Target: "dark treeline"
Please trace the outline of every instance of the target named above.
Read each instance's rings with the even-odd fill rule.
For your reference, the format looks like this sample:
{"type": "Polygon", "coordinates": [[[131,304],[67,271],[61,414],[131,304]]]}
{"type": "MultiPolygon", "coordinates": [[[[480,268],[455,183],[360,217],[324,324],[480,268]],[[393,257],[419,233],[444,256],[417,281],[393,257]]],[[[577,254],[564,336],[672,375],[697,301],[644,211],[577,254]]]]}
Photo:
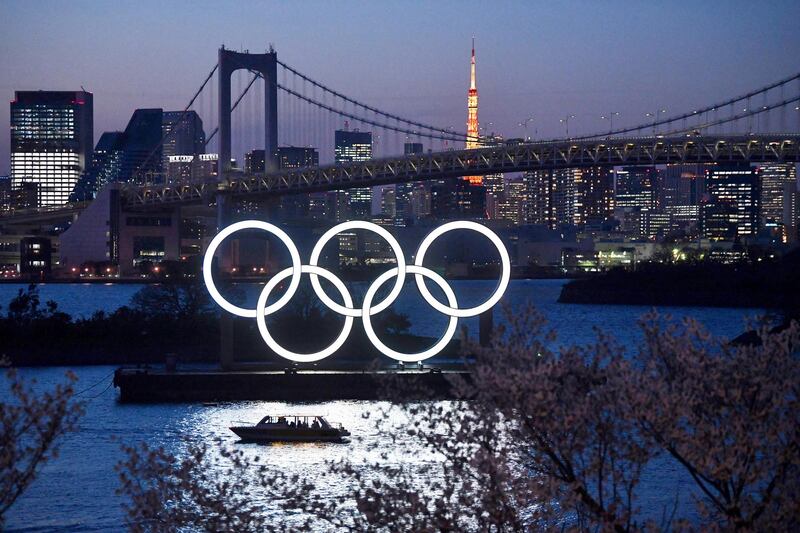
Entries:
{"type": "Polygon", "coordinates": [[[618,304],[658,306],[691,306],[750,307],[770,309],[784,314],[785,318],[800,318],[800,251],[795,251],[776,261],[755,262],[750,264],[722,264],[708,261],[686,264],[646,263],[633,272],[615,269],[601,275],[569,282],[562,289],[559,302],[570,303],[618,304]]]}
{"type": "Polygon", "coordinates": [[[219,344],[219,321],[207,303],[202,286],[186,284],[166,284],[146,287],[134,295],[129,305],[120,308],[113,313],[97,312],[89,318],[74,318],[59,310],[56,301],[41,302],[38,288],[34,285],[19,290],[18,294],[9,304],[5,314],[0,317],[0,356],[5,355],[17,366],[38,365],[114,364],[163,362],[167,353],[174,353],[183,360],[190,361],[212,360],[217,357],[219,344]]]}
{"type": "MultiPolygon", "coordinates": [[[[128,304],[111,313],[99,311],[88,318],[75,318],[59,310],[56,301],[42,302],[36,284],[21,290],[0,316],[0,358],[5,356],[16,366],[164,363],[169,354],[182,363],[220,361],[220,315],[201,282],[150,284],[137,292],[128,304]]],[[[288,349],[304,353],[317,351],[331,342],[340,334],[343,318],[330,312],[308,289],[299,289],[288,305],[269,318],[269,327],[275,339],[288,349]]],[[[430,346],[435,340],[409,334],[411,324],[407,316],[389,309],[372,318],[376,332],[390,347],[406,352],[416,352],[430,346]]],[[[254,319],[235,320],[235,360],[283,367],[291,365],[266,347],[257,330],[254,319]]],[[[314,367],[371,362],[379,357],[360,326],[354,325],[347,341],[337,353],[324,363],[292,366],[314,367]]],[[[458,354],[458,342],[454,341],[442,355],[458,354]]],[[[233,301],[244,296],[233,287],[233,301]]]]}

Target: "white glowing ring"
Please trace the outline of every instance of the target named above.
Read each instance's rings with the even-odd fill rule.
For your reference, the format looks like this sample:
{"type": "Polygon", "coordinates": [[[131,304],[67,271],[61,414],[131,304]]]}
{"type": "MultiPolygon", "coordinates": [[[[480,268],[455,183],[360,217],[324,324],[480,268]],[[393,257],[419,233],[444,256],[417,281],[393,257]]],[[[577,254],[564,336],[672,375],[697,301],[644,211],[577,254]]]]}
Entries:
{"type": "Polygon", "coordinates": [[[441,303],[430,293],[425,284],[424,275],[415,274],[415,279],[419,290],[425,300],[436,310],[451,317],[470,317],[478,315],[486,311],[496,304],[502,297],[509,283],[511,265],[508,253],[500,238],[492,231],[479,223],[468,221],[453,221],[440,226],[427,235],[420,245],[415,258],[415,266],[422,266],[425,254],[433,242],[440,236],[449,231],[464,229],[475,231],[487,237],[497,249],[500,255],[502,270],[498,285],[491,297],[481,305],[466,309],[459,309],[451,304],[449,307],[441,303]]]}
{"type": "Polygon", "coordinates": [[[317,266],[322,250],[329,240],[343,231],[359,229],[372,231],[387,241],[395,254],[397,263],[398,275],[394,286],[386,298],[374,307],[362,309],[353,308],[351,303],[344,307],[329,298],[323,289],[316,274],[311,273],[310,278],[314,291],[324,304],[336,313],[350,317],[361,317],[365,309],[371,314],[376,314],[388,308],[398,297],[404,285],[406,272],[406,264],[403,252],[398,242],[391,233],[384,228],[373,223],[364,221],[348,221],[335,226],[323,234],[313,248],[309,262],[310,266],[317,266]]]}
{"type": "Polygon", "coordinates": [[[285,294],[265,310],[268,315],[284,306],[292,297],[298,288],[300,281],[302,263],[297,249],[293,242],[285,232],[275,225],[266,222],[255,220],[248,220],[235,223],[228,226],[219,232],[211,241],[204,257],[203,266],[203,277],[208,290],[213,300],[225,310],[235,315],[248,318],[257,317],[257,310],[239,307],[227,301],[219,292],[214,283],[212,275],[212,265],[214,254],[221,243],[230,235],[238,231],[248,229],[259,229],[272,234],[280,239],[289,251],[292,263],[291,270],[292,278],[285,294]]]}
{"type": "MultiPolygon", "coordinates": [[[[442,351],[454,336],[458,320],[456,316],[450,315],[448,326],[444,334],[431,348],[415,354],[407,354],[393,350],[384,344],[377,336],[372,326],[369,310],[373,299],[379,288],[390,278],[398,275],[399,269],[395,267],[379,276],[368,289],[365,295],[362,307],[364,312],[362,317],[364,329],[367,336],[375,348],[385,355],[396,360],[404,362],[417,362],[430,358],[442,351]]],[[[418,276],[428,277],[441,287],[444,292],[451,307],[457,307],[456,297],[452,289],[443,278],[430,269],[414,265],[408,265],[407,271],[418,276]]],[[[423,296],[430,304],[433,296],[423,296]]]]}
{"type": "Polygon", "coordinates": [[[352,328],[354,318],[347,315],[341,332],[334,342],[324,349],[314,353],[305,354],[293,352],[282,347],[270,334],[264,317],[272,312],[265,305],[272,290],[285,278],[299,272],[322,276],[329,280],[340,293],[346,305],[353,306],[352,299],[344,283],[336,276],[328,271],[316,266],[302,265],[300,269],[295,270],[291,267],[284,270],[275,275],[265,286],[260,294],[256,307],[256,318],[259,332],[266,343],[273,351],[282,357],[297,362],[305,363],[318,361],[329,356],[338,350],[345,342],[352,328]]]}

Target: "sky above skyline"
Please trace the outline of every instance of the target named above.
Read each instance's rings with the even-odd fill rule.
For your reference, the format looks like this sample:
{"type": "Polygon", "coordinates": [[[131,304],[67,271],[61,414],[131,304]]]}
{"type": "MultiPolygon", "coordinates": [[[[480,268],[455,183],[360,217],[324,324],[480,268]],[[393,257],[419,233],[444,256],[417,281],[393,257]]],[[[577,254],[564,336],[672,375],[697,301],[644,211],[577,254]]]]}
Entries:
{"type": "MultiPolygon", "coordinates": [[[[523,136],[518,122],[532,115],[536,118],[527,131],[542,136],[564,135],[558,119],[572,113],[571,133],[591,133],[604,127],[599,115],[619,111],[618,125],[644,122],[644,113],[665,107],[672,115],[743,93],[800,71],[800,2],[779,0],[768,2],[546,2],[236,2],[92,2],[79,0],[66,2],[4,0],[0,5],[0,91],[8,103],[16,90],[77,90],[82,86],[95,94],[95,141],[104,130],[122,130],[136,107],[182,108],[213,66],[218,46],[262,52],[272,43],[280,59],[343,93],[381,108],[420,121],[465,130],[470,38],[476,36],[481,123],[506,136],[523,136]]],[[[9,135],[0,136],[0,174],[8,173],[9,135]]],[[[0,122],[9,127],[9,105],[0,106],[0,122]]]]}

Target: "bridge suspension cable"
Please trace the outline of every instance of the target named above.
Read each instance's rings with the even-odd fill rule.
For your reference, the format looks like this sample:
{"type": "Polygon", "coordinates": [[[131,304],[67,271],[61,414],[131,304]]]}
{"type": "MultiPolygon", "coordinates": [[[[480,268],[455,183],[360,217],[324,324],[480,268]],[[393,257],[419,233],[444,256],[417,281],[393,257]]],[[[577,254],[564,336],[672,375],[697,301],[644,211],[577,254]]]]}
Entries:
{"type": "Polygon", "coordinates": [[[200,87],[195,93],[183,110],[177,121],[168,131],[164,132],[161,139],[157,144],[150,152],[143,162],[139,165],[134,173],[138,175],[151,159],[156,152],[161,148],[166,141],[172,137],[182,123],[188,113],[189,110],[197,99],[213,76],[219,66],[216,63],[200,87]]]}
{"type": "MultiPolygon", "coordinates": [[[[233,112],[237,107],[247,93],[251,87],[260,76],[261,75],[256,73],[231,107],[231,112],[233,112]]],[[[207,137],[204,145],[207,146],[209,143],[218,132],[219,130],[219,125],[217,125],[210,135],[207,137]]]]}
{"type": "MultiPolygon", "coordinates": [[[[458,134],[442,130],[435,130],[437,133],[409,129],[398,126],[380,122],[339,109],[294,90],[279,83],[275,83],[277,87],[288,94],[319,108],[356,121],[374,126],[383,129],[421,137],[451,141],[463,141],[464,139],[458,134]],[[444,135],[438,132],[444,131],[444,135]]],[[[253,79],[239,98],[241,100],[256,78],[263,78],[262,73],[247,69],[254,75],[253,79]]],[[[395,121],[406,123],[410,122],[398,117],[395,121]]],[[[387,115],[376,110],[376,114],[387,116],[387,115]]],[[[348,101],[353,102],[351,99],[345,99],[348,101]]],[[[336,95],[341,97],[337,92],[336,95]]],[[[235,104],[231,109],[235,108],[235,104]]]]}
{"type": "MultiPolygon", "coordinates": [[[[699,117],[709,112],[715,112],[722,108],[747,100],[759,95],[767,93],[776,88],[782,88],[787,85],[796,80],[800,80],[800,72],[791,76],[755,90],[716,104],[697,109],[690,112],[630,127],[622,128],[616,130],[583,136],[571,137],[571,139],[577,140],[592,139],[635,132],[677,122],[699,117]]],[[[696,125],[687,127],[682,130],[674,130],[674,132],[689,131],[700,128],[707,127],[706,125],[700,126],[696,125]]],[[[781,105],[770,107],[771,110],[781,105]]],[[[758,113],[753,113],[745,116],[751,116],[758,113]]],[[[784,101],[783,106],[790,102],[784,101]]],[[[720,124],[725,122],[719,121],[720,124]]]]}
{"type": "MultiPolygon", "coordinates": [[[[391,113],[386,112],[354,99],[334,90],[319,82],[301,73],[292,67],[278,60],[277,63],[285,69],[316,87],[355,106],[380,116],[419,128],[435,132],[445,135],[447,137],[438,137],[420,133],[414,130],[400,129],[394,131],[405,132],[413,131],[414,134],[418,134],[430,138],[441,138],[444,140],[454,140],[465,141],[470,137],[465,133],[455,132],[448,129],[430,125],[407,119],[391,113]]],[[[370,123],[359,119],[363,122],[370,123]]]]}
{"type": "Polygon", "coordinates": [[[700,124],[694,126],[666,132],[662,135],[671,135],[689,132],[695,130],[706,129],[715,126],[740,120],[746,118],[756,116],[763,113],[767,113],[772,110],[786,106],[800,101],[800,94],[796,97],[760,107],[754,110],[747,109],[748,111],[717,120],[700,124]]]}

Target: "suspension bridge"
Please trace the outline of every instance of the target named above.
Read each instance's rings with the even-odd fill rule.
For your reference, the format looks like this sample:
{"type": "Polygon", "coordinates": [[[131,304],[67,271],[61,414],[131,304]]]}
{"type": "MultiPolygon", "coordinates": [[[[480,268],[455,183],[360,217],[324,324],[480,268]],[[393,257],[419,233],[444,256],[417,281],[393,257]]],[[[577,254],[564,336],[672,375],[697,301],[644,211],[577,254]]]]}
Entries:
{"type": "MultiPolygon", "coordinates": [[[[218,175],[208,179],[175,181],[147,179],[123,187],[123,202],[130,208],[198,203],[220,194],[254,197],[351,188],[454,177],[587,166],[650,165],[678,163],[800,162],[800,73],[727,100],[668,117],[653,115],[653,120],[593,134],[533,142],[525,138],[499,143],[488,138],[475,139],[485,146],[470,150],[452,149],[472,139],[465,133],[400,116],[347,96],[279,60],[273,50],[261,55],[221,49],[218,61],[183,111],[188,112],[208,87],[212,91],[216,74],[219,97],[216,111],[218,124],[207,137],[207,146],[215,141],[219,156],[218,175]],[[382,157],[362,162],[330,164],[309,168],[279,170],[276,158],[278,144],[316,147],[322,153],[331,148],[330,133],[341,118],[383,134],[384,144],[376,150],[382,157]],[[263,142],[266,157],[265,172],[247,173],[231,169],[232,117],[246,129],[249,119],[260,118],[263,109],[263,133],[256,142],[263,142]],[[400,154],[399,146],[385,141],[388,134],[439,143],[440,149],[423,154],[400,154]],[[236,71],[247,75],[237,98],[232,101],[231,80],[236,71]],[[246,96],[251,92],[264,95],[247,112],[246,96]],[[286,126],[279,129],[278,124],[285,119],[286,126]]],[[[240,128],[238,145],[246,144],[253,132],[240,128]]]]}
{"type": "MultiPolygon", "coordinates": [[[[177,131],[184,117],[194,110],[206,124],[216,124],[205,138],[206,151],[219,153],[217,173],[200,179],[170,180],[162,173],[143,172],[121,188],[121,203],[126,209],[137,210],[211,202],[219,195],[256,197],[478,175],[589,166],[652,165],[675,163],[717,163],[800,162],[800,72],[738,96],[672,116],[650,115],[652,120],[582,135],[547,140],[515,139],[499,142],[491,135],[476,139],[482,147],[469,150],[459,149],[471,138],[465,133],[401,116],[348,96],[279,60],[275,50],[257,54],[220,48],[217,61],[185,107],[181,116],[139,167],[145,168],[177,131]],[[334,164],[331,134],[344,121],[373,131],[373,160],[334,164]],[[277,146],[305,146],[319,150],[321,166],[296,169],[280,169],[277,160],[277,146]],[[231,167],[231,154],[262,147],[265,154],[265,171],[250,174],[231,167]],[[403,154],[402,145],[409,140],[428,140],[429,152],[421,154],[403,154]]],[[[48,209],[46,217],[58,216],[59,210],[48,209]]],[[[62,209],[74,212],[77,207],[69,205],[62,209]]],[[[18,216],[32,217],[33,213],[21,212],[18,216]]]]}

